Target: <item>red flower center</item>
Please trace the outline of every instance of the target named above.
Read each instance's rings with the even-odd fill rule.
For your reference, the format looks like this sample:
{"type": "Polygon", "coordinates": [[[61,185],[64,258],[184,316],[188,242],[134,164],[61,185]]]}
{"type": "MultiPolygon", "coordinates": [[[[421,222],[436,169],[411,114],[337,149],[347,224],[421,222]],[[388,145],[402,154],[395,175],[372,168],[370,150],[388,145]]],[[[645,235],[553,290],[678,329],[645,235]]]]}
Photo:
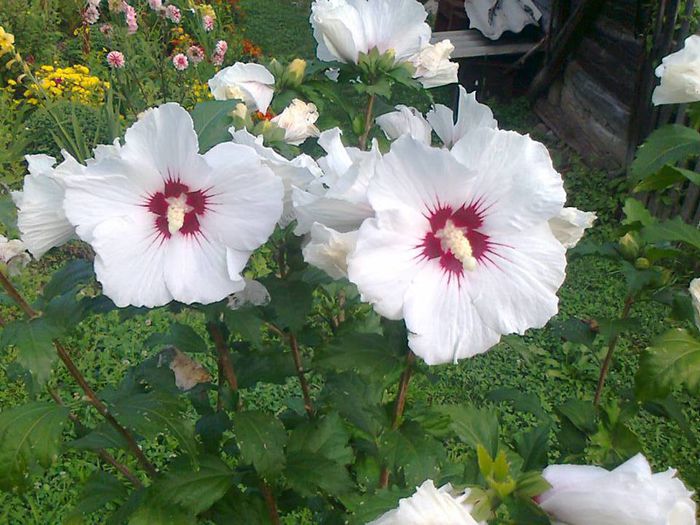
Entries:
{"type": "Polygon", "coordinates": [[[430,224],[430,230],[425,234],[422,243],[418,246],[421,250],[421,256],[430,260],[437,259],[444,272],[459,279],[463,277],[465,269],[470,270],[483,261],[489,259],[489,254],[492,250],[493,244],[487,235],[479,231],[483,224],[485,210],[480,200],[467,205],[463,205],[456,210],[448,205],[440,205],[426,216],[430,224]]]}
{"type": "Polygon", "coordinates": [[[175,231],[185,235],[197,235],[200,231],[199,217],[203,216],[208,210],[209,197],[203,190],[190,191],[189,187],[178,180],[171,180],[166,181],[163,192],[158,192],[150,196],[146,205],[149,211],[155,215],[155,225],[162,238],[169,239],[175,231]]]}

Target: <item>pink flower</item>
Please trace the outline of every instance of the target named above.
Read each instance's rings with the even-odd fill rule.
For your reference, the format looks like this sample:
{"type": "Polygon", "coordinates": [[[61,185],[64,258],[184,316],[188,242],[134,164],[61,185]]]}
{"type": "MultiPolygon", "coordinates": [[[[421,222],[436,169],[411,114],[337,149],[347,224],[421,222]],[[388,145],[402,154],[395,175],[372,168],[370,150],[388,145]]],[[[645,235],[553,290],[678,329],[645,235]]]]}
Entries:
{"type": "Polygon", "coordinates": [[[83,18],[84,22],[90,25],[95,24],[99,19],[100,15],[99,11],[97,7],[93,5],[89,5],[83,12],[83,18]]]}
{"type": "Polygon", "coordinates": [[[168,5],[165,10],[165,17],[172,22],[176,24],[180,22],[181,18],[181,12],[176,6],[172,5],[168,5]]]}
{"type": "Polygon", "coordinates": [[[135,9],[131,6],[125,3],[124,6],[124,13],[126,22],[128,29],[128,33],[132,34],[136,33],[138,29],[137,16],[135,9]]]}
{"type": "Polygon", "coordinates": [[[193,45],[188,48],[187,52],[187,56],[193,64],[197,64],[203,61],[205,57],[204,50],[201,46],[197,45],[193,45]]]}
{"type": "Polygon", "coordinates": [[[189,66],[189,62],[187,56],[181,53],[174,56],[172,61],[174,66],[178,71],[182,71],[186,70],[189,66]]]}
{"type": "Polygon", "coordinates": [[[205,31],[209,32],[213,30],[214,28],[214,20],[211,16],[207,15],[204,15],[202,19],[202,24],[205,31]]]}
{"type": "Polygon", "coordinates": [[[112,51],[107,54],[106,59],[109,66],[114,69],[120,69],[124,67],[125,63],[125,59],[123,54],[119,51],[112,51]]]}
{"type": "Polygon", "coordinates": [[[163,9],[162,0],[149,0],[149,5],[151,9],[155,11],[159,11],[163,9]]]}
{"type": "Polygon", "coordinates": [[[110,36],[112,32],[112,28],[111,24],[107,23],[100,25],[99,29],[102,34],[106,36],[110,36]]]}
{"type": "Polygon", "coordinates": [[[224,62],[224,58],[228,48],[227,42],[223,40],[219,40],[216,44],[214,52],[212,56],[212,63],[217,66],[221,66],[224,62]]]}

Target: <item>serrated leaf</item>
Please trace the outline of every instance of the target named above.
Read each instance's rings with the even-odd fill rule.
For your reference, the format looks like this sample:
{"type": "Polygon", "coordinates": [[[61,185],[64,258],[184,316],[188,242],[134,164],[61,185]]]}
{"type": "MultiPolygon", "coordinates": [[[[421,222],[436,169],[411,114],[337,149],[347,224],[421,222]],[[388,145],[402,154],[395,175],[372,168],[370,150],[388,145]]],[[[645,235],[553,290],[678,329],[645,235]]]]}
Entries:
{"type": "Polygon", "coordinates": [[[700,395],[700,342],[689,331],[682,329],[673,329],[653,341],[652,345],[643,352],[635,379],[635,390],[637,398],[641,400],[646,400],[666,397],[674,387],[683,386],[693,395],[700,395]]]}
{"type": "Polygon", "coordinates": [[[555,330],[561,337],[567,341],[579,344],[583,344],[589,348],[593,348],[593,344],[597,335],[597,334],[591,327],[590,323],[579,319],[572,318],[560,323],[556,323],[555,330]]]}
{"type": "Polygon", "coordinates": [[[561,405],[557,407],[557,412],[562,416],[569,420],[575,427],[583,432],[589,433],[595,431],[596,426],[595,417],[596,412],[592,402],[575,398],[571,398],[561,405]]]}
{"type": "Polygon", "coordinates": [[[630,169],[632,180],[636,182],[658,171],[666,164],[671,164],[686,159],[690,156],[700,154],[700,133],[688,127],[672,124],[660,128],[654,131],[640,147],[630,169]]]}
{"type": "Polygon", "coordinates": [[[69,414],[68,408],[45,402],[32,402],[0,413],[0,490],[26,489],[30,481],[30,472],[40,467],[48,468],[60,452],[62,442],[61,436],[69,414]]]}
{"type": "Polygon", "coordinates": [[[260,347],[262,343],[262,333],[261,329],[264,323],[260,317],[258,309],[253,307],[247,307],[236,310],[226,310],[224,313],[224,321],[229,331],[233,334],[238,334],[246,341],[251,343],[255,346],[260,347]]]}
{"type": "Polygon", "coordinates": [[[192,470],[190,462],[182,462],[171,466],[163,479],[159,480],[150,488],[158,500],[168,506],[178,506],[193,513],[198,514],[208,509],[216,502],[223,497],[232,486],[235,480],[233,471],[222,461],[218,458],[213,456],[204,456],[197,459],[198,468],[192,470]]]}
{"type": "Polygon", "coordinates": [[[128,496],[128,490],[122,482],[114,475],[103,471],[97,471],[88,478],[78,498],[74,512],[86,515],[98,511],[110,503],[124,501],[128,496]]]}
{"type": "Polygon", "coordinates": [[[185,451],[190,457],[195,458],[197,454],[197,449],[193,431],[193,425],[185,419],[181,400],[177,397],[157,391],[153,391],[148,393],[136,394],[120,399],[113,404],[112,411],[113,415],[122,423],[147,438],[153,437],[160,433],[167,431],[176,438],[185,451]]]}
{"type": "Polygon", "coordinates": [[[57,354],[53,344],[53,339],[58,335],[57,328],[43,318],[39,318],[29,321],[16,321],[5,326],[0,337],[0,345],[4,346],[13,345],[18,349],[17,362],[32,374],[33,379],[38,385],[42,385],[49,379],[53,365],[57,358],[57,354]]]}
{"type": "Polygon", "coordinates": [[[70,291],[74,290],[78,285],[90,283],[94,281],[94,272],[92,262],[80,259],[69,262],[60,269],[52,274],[50,281],[44,286],[42,295],[45,301],[48,301],[54,297],[65,294],[70,291]]]}
{"type": "Polygon", "coordinates": [[[222,101],[217,100],[213,101],[208,101],[197,104],[191,113],[192,118],[194,122],[194,127],[198,137],[200,153],[204,153],[219,143],[230,141],[231,137],[228,130],[232,124],[232,119],[230,115],[240,101],[235,99],[222,101]]]}
{"type": "Polygon", "coordinates": [[[377,518],[384,513],[392,509],[397,507],[400,499],[410,496],[415,489],[400,489],[393,487],[390,489],[381,490],[373,494],[353,495],[340,496],[342,503],[354,514],[350,522],[354,525],[363,525],[377,518]]]}
{"type": "Polygon", "coordinates": [[[232,416],[233,429],[240,452],[242,461],[248,464],[252,464],[260,475],[264,477],[272,476],[280,472],[285,464],[284,448],[287,441],[287,434],[281,422],[273,416],[259,411],[247,411],[237,413],[232,416]]]}
{"type": "Polygon", "coordinates": [[[339,412],[341,416],[349,421],[359,429],[372,436],[378,436],[389,424],[387,415],[380,405],[384,389],[382,384],[365,377],[361,376],[354,372],[346,372],[340,374],[328,376],[321,397],[328,405],[332,406],[339,412]]]}
{"type": "Polygon", "coordinates": [[[194,329],[189,326],[177,323],[175,323],[170,326],[168,333],[160,333],[151,335],[146,341],[145,345],[148,347],[173,345],[181,351],[189,353],[197,353],[206,352],[208,347],[204,340],[194,329]]]}
{"type": "Polygon", "coordinates": [[[138,508],[131,516],[127,525],[197,525],[198,522],[194,514],[175,507],[169,507],[157,506],[149,503],[138,508]]]}
{"type": "Polygon", "coordinates": [[[83,436],[68,443],[68,447],[85,450],[94,450],[115,448],[122,449],[127,448],[127,443],[124,437],[116,431],[112,425],[103,422],[92,431],[83,436]]]}
{"type": "Polygon", "coordinates": [[[426,479],[435,479],[439,474],[439,468],[446,458],[446,451],[441,443],[424,432],[418,424],[409,421],[396,431],[389,432],[384,437],[380,445],[380,452],[389,468],[403,470],[406,483],[410,486],[418,485],[426,479]]]}
{"type": "Polygon", "coordinates": [[[335,412],[325,416],[318,422],[306,422],[297,427],[290,435],[287,447],[287,455],[291,456],[299,452],[306,452],[315,453],[339,464],[346,465],[352,462],[353,456],[352,450],[348,445],[350,437],[340,416],[335,412]]]}
{"type": "Polygon", "coordinates": [[[643,226],[647,226],[656,222],[656,220],[645,206],[636,198],[630,197],[625,200],[623,208],[625,219],[621,222],[626,225],[634,225],[636,222],[643,226]]]}
{"type": "Polygon", "coordinates": [[[384,337],[374,334],[349,333],[334,339],[318,355],[314,360],[314,365],[322,369],[333,370],[340,372],[354,370],[363,375],[382,377],[393,376],[403,369],[403,362],[389,347],[388,341],[384,337]]]}
{"type": "Polygon", "coordinates": [[[465,404],[461,405],[448,405],[436,407],[435,409],[451,418],[450,427],[460,440],[469,445],[475,448],[480,444],[485,447],[486,450],[493,458],[498,452],[499,425],[497,415],[493,410],[487,409],[480,409],[470,405],[465,404]]]}
{"type": "Polygon", "coordinates": [[[291,488],[306,497],[314,496],[318,490],[334,496],[349,492],[354,488],[346,467],[317,453],[305,452],[296,452],[288,455],[284,472],[287,482],[291,488]]]}
{"type": "Polygon", "coordinates": [[[643,239],[648,242],[682,242],[700,250],[700,230],[695,226],[686,223],[679,217],[670,220],[646,226],[641,233],[643,239]]]}
{"type": "Polygon", "coordinates": [[[550,519],[533,501],[527,498],[512,497],[507,499],[505,503],[507,507],[513,523],[517,524],[538,525],[551,525],[550,519]]]}
{"type": "Polygon", "coordinates": [[[269,291],[271,298],[270,306],[275,312],[278,326],[295,331],[301,329],[305,322],[306,317],[311,310],[313,298],[312,296],[313,288],[303,281],[285,280],[270,277],[259,280],[269,291]]]}
{"type": "Polygon", "coordinates": [[[535,428],[516,437],[516,442],[518,454],[523,458],[522,470],[526,472],[531,470],[542,469],[547,465],[548,461],[550,424],[542,424],[535,428]]]}
{"type": "Polygon", "coordinates": [[[250,388],[259,383],[284,384],[288,378],[296,375],[296,370],[291,353],[280,348],[265,349],[247,348],[240,348],[232,357],[239,381],[239,388],[250,388]]]}
{"type": "Polygon", "coordinates": [[[548,420],[549,416],[543,409],[539,398],[535,393],[522,391],[514,388],[503,387],[490,391],[487,395],[488,400],[496,402],[501,402],[505,401],[510,403],[514,410],[521,412],[528,412],[534,415],[541,420],[548,420]]]}
{"type": "Polygon", "coordinates": [[[209,513],[211,520],[218,525],[269,525],[271,522],[264,500],[258,493],[243,493],[239,489],[235,488],[229,491],[224,497],[216,503],[209,513]]]}

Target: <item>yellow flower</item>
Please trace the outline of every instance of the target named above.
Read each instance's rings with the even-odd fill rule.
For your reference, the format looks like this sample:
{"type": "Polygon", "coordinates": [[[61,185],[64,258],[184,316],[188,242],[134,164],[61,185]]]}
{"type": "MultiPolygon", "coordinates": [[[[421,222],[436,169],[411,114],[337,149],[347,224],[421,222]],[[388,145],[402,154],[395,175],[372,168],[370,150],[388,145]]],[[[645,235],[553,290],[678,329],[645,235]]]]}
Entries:
{"type": "Polygon", "coordinates": [[[0,25],[0,56],[10,52],[14,49],[15,38],[13,34],[6,32],[4,28],[0,25]]]}

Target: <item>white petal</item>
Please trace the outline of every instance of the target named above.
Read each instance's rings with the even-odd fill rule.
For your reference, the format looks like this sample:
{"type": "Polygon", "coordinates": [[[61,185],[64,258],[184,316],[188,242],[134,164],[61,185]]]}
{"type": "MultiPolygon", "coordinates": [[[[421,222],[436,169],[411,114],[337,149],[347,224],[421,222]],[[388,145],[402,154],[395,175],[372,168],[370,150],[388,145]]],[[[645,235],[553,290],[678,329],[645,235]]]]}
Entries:
{"type": "Polygon", "coordinates": [[[566,199],[562,178],[554,169],[546,147],[526,136],[514,132],[477,127],[455,145],[451,151],[455,158],[478,174],[474,182],[475,200],[481,202],[481,207],[485,210],[484,229],[489,234],[502,231],[522,231],[533,225],[559,215],[566,199]]]}
{"type": "Polygon", "coordinates": [[[266,113],[273,96],[275,80],[271,72],[261,64],[238,62],[232,66],[227,67],[218,72],[208,83],[213,96],[218,100],[240,99],[252,109],[266,113]]]}
{"type": "Polygon", "coordinates": [[[700,100],[700,75],[698,71],[700,64],[700,36],[692,35],[686,39],[683,49],[664,58],[662,64],[656,69],[656,75],[661,78],[661,83],[654,91],[652,99],[654,105],[685,103],[690,103],[700,100]]]}
{"type": "Polygon", "coordinates": [[[313,28],[314,36],[318,44],[317,55],[320,60],[326,61],[357,62],[358,52],[367,52],[369,48],[365,37],[365,33],[361,16],[357,9],[344,0],[318,0],[312,4],[311,24],[313,28]]]}
{"type": "Polygon", "coordinates": [[[170,293],[175,300],[188,304],[195,303],[207,304],[219,301],[242,288],[243,282],[232,280],[228,270],[227,261],[226,247],[218,242],[213,242],[207,237],[207,233],[204,229],[202,235],[174,235],[164,243],[167,253],[163,270],[166,285],[170,293]]]}
{"type": "Polygon", "coordinates": [[[228,299],[227,305],[230,309],[235,310],[239,309],[247,305],[261,306],[266,305],[270,302],[271,297],[266,287],[256,280],[244,278],[245,288],[232,294],[228,299]]]}
{"type": "Polygon", "coordinates": [[[129,305],[152,307],[164,305],[174,299],[167,287],[164,275],[167,253],[156,229],[153,220],[145,210],[126,217],[115,218],[103,221],[94,230],[94,236],[91,243],[96,252],[95,269],[97,279],[102,285],[104,294],[110,298],[118,307],[125,307],[129,305]]]}
{"type": "Polygon", "coordinates": [[[431,34],[431,29],[425,22],[427,14],[422,4],[414,0],[354,0],[354,3],[362,13],[363,22],[368,43],[368,51],[375,47],[382,53],[392,50],[395,54],[397,62],[404,61],[419,51],[429,43],[431,34]]]}
{"type": "Polygon", "coordinates": [[[420,113],[414,108],[400,105],[396,107],[397,111],[384,114],[377,118],[376,121],[385,134],[390,140],[394,140],[405,134],[410,136],[420,142],[429,145],[431,144],[431,129],[430,125],[420,113]]]}
{"type": "Polygon", "coordinates": [[[409,347],[429,365],[455,363],[460,359],[470,357],[488,350],[500,341],[500,334],[485,324],[471,300],[465,288],[469,287],[469,274],[461,284],[444,272],[437,261],[430,261],[414,279],[405,295],[404,315],[409,335],[409,347]]]}
{"type": "Polygon", "coordinates": [[[414,278],[427,263],[421,257],[421,253],[418,247],[421,242],[419,235],[426,230],[426,219],[417,214],[413,215],[402,211],[383,212],[381,224],[378,219],[367,219],[360,228],[356,248],[348,258],[348,279],[357,285],[363,301],[372,303],[378,313],[390,319],[401,319],[403,314],[404,297],[414,278]]]}
{"type": "Polygon", "coordinates": [[[455,123],[453,111],[442,105],[438,104],[428,113],[426,118],[447,148],[451,148],[461,139],[473,130],[484,127],[497,129],[498,125],[489,106],[477,102],[475,92],[467,93],[463,87],[459,85],[459,95],[457,120],[455,123]]]}
{"type": "Polygon", "coordinates": [[[555,237],[560,241],[565,248],[571,248],[578,244],[586,230],[592,226],[596,219],[596,214],[591,212],[585,212],[571,207],[563,208],[560,215],[549,220],[549,224],[555,237]]]}
{"type": "Polygon", "coordinates": [[[246,146],[230,143],[223,143],[212,148],[204,157],[213,170],[211,174],[211,188],[208,192],[211,196],[208,206],[208,211],[200,219],[201,228],[228,247],[238,250],[251,252],[267,241],[282,213],[283,184],[268,167],[263,166],[255,150],[246,146]]]}
{"type": "Polygon", "coordinates": [[[476,28],[485,36],[494,40],[500,38],[503,33],[507,31],[518,33],[527,25],[536,24],[542,15],[537,6],[530,0],[507,1],[497,4],[492,0],[468,0],[465,4],[467,15],[470,21],[470,28],[476,28]]]}
{"type": "Polygon", "coordinates": [[[314,223],[311,229],[309,242],[304,247],[302,251],[305,261],[310,264],[325,271],[331,278],[338,279],[347,277],[347,257],[355,248],[358,234],[356,230],[346,233],[341,233],[318,223],[314,223]]]}
{"type": "Polygon", "coordinates": [[[694,312],[695,323],[699,330],[700,328],[700,278],[694,278],[690,283],[689,288],[689,292],[691,296],[694,312]]]}
{"type": "Polygon", "coordinates": [[[514,234],[492,236],[490,241],[494,243],[493,251],[486,256],[486,261],[480,263],[474,271],[465,273],[466,287],[482,319],[493,329],[503,334],[514,333],[522,334],[529,328],[541,328],[558,310],[558,298],[556,294],[564,279],[566,263],[565,250],[552,234],[546,223],[538,226],[531,226],[528,231],[514,234]]]}

